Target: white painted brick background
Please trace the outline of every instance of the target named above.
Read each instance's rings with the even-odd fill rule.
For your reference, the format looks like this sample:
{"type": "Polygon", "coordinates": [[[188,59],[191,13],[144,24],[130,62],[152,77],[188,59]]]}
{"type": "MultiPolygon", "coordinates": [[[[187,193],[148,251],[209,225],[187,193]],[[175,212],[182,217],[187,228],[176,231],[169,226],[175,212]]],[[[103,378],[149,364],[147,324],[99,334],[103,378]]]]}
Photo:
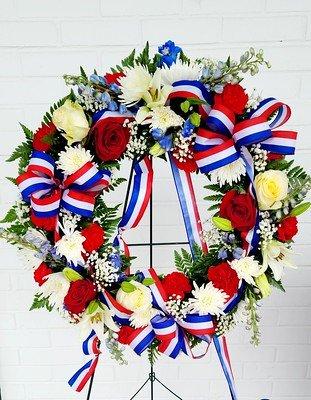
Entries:
{"type": "MultiPolygon", "coordinates": [[[[261,89],[264,96],[274,96],[292,105],[293,115],[287,127],[299,130],[297,159],[306,167],[310,167],[311,145],[310,131],[311,125],[311,0],[242,0],[235,2],[228,0],[217,1],[205,0],[126,0],[122,1],[78,0],[0,0],[0,104],[1,138],[0,144],[1,172],[0,196],[2,215],[17,194],[4,177],[15,174],[14,166],[3,163],[6,157],[21,139],[18,120],[35,129],[50,103],[67,92],[60,76],[64,73],[76,73],[80,64],[90,71],[94,68],[103,72],[113,65],[134,46],[141,47],[147,39],[154,46],[171,37],[191,56],[203,55],[223,58],[230,54],[236,57],[249,46],[263,47],[274,68],[244,82],[250,89],[256,86],[261,89]]],[[[54,314],[27,311],[35,288],[31,274],[23,269],[20,258],[12,247],[1,243],[0,272],[0,383],[3,400],[84,399],[86,394],[74,394],[65,382],[82,362],[77,331],[54,314]]],[[[286,279],[287,295],[275,292],[262,309],[262,346],[255,350],[248,342],[248,333],[241,329],[230,335],[229,342],[241,400],[258,400],[265,397],[274,400],[311,400],[311,293],[311,216],[303,216],[296,247],[299,271],[288,271],[286,279]]],[[[230,399],[213,348],[205,359],[196,361],[184,358],[173,361],[163,357],[156,366],[159,377],[163,379],[186,400],[225,400],[230,399]]],[[[127,400],[146,376],[148,367],[145,357],[139,359],[129,353],[129,365],[125,367],[116,366],[105,353],[97,370],[92,399],[127,400]]],[[[182,218],[176,210],[176,197],[173,189],[169,171],[160,163],[156,163],[155,200],[155,239],[168,240],[183,240],[182,218]]],[[[155,250],[155,267],[168,270],[172,267],[172,248],[155,250]]],[[[142,227],[128,235],[130,241],[146,239],[147,222],[146,218],[142,227]]],[[[148,266],[147,251],[139,250],[136,266],[148,266]]],[[[204,216],[203,192],[198,190],[198,199],[204,216]]],[[[167,394],[157,387],[159,399],[168,399],[167,394]]],[[[197,187],[202,186],[202,180],[198,179],[197,187]]]]}

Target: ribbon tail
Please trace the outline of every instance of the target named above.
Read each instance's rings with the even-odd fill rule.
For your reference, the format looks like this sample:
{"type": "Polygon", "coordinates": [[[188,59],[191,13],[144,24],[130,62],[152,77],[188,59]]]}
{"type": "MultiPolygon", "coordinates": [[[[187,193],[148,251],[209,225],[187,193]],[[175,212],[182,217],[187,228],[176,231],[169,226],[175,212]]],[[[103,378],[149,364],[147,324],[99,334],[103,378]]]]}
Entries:
{"type": "Polygon", "coordinates": [[[227,346],[225,337],[223,335],[220,339],[215,335],[214,334],[213,339],[213,340],[217,353],[220,362],[225,376],[227,381],[231,396],[231,400],[237,400],[238,398],[233,375],[231,367],[230,359],[227,346]]]}
{"type": "Polygon", "coordinates": [[[96,369],[98,362],[98,355],[97,355],[92,359],[90,360],[79,369],[71,378],[68,382],[68,383],[75,391],[79,392],[83,390],[83,389],[94,373],[96,369]]]}

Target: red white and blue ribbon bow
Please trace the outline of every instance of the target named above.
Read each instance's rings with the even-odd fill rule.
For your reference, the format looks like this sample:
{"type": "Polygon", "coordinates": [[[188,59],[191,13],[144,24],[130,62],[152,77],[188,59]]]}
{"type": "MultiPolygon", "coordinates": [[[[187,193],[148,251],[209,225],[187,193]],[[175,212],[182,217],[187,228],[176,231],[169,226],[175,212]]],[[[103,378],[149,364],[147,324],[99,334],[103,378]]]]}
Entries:
{"type": "Polygon", "coordinates": [[[128,247],[122,237],[122,233],[126,230],[136,227],[139,223],[148,205],[152,189],[153,175],[152,163],[150,157],[147,156],[140,161],[135,161],[133,164],[134,174],[133,185],[130,199],[125,212],[118,226],[118,233],[114,240],[114,245],[119,247],[127,255],[129,255],[128,247]]]}
{"type": "Polygon", "coordinates": [[[73,174],[68,176],[61,182],[55,175],[55,160],[49,155],[40,151],[33,151],[31,159],[26,172],[20,175],[17,179],[18,186],[24,201],[30,202],[33,212],[37,217],[42,218],[57,216],[61,207],[73,213],[86,217],[91,217],[93,212],[96,195],[109,185],[111,173],[107,170],[99,170],[94,163],[90,162],[85,163],[82,167],[73,174]]]}
{"type": "Polygon", "coordinates": [[[80,392],[84,388],[86,384],[94,373],[97,366],[99,355],[101,353],[99,348],[100,342],[94,330],[92,330],[89,336],[85,340],[82,344],[82,350],[84,354],[93,357],[89,361],[80,368],[71,378],[68,382],[69,384],[75,391],[80,392]]]}
{"type": "Polygon", "coordinates": [[[240,157],[240,149],[244,146],[249,146],[253,144],[260,143],[263,149],[284,155],[294,154],[297,132],[291,131],[273,130],[286,122],[289,118],[291,114],[289,106],[272,98],[269,98],[262,101],[256,110],[249,114],[249,118],[241,122],[235,123],[235,115],[231,110],[222,105],[215,105],[206,120],[206,124],[209,129],[199,128],[194,148],[196,162],[201,172],[207,173],[231,163],[240,157]]]}

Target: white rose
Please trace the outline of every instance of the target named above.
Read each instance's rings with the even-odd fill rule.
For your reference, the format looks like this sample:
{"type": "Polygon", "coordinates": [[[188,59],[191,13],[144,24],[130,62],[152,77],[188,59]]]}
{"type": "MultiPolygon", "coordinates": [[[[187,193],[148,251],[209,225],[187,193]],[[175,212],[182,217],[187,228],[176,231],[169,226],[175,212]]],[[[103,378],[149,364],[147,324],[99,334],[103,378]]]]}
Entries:
{"type": "Polygon", "coordinates": [[[258,174],[255,178],[254,183],[258,202],[260,210],[279,209],[282,205],[281,200],[284,200],[286,198],[288,191],[288,179],[286,174],[284,171],[274,170],[268,170],[258,174]]]}
{"type": "Polygon", "coordinates": [[[121,287],[117,293],[116,298],[119,303],[129,310],[134,312],[145,309],[152,306],[152,297],[150,289],[144,285],[136,281],[131,281],[131,284],[137,288],[131,292],[124,292],[121,287]]]}
{"type": "Polygon", "coordinates": [[[67,99],[64,104],[57,109],[53,113],[52,120],[55,126],[59,129],[65,131],[64,137],[65,137],[69,145],[71,145],[76,142],[79,142],[86,137],[89,131],[89,124],[82,107],[76,102],[67,99]]]}

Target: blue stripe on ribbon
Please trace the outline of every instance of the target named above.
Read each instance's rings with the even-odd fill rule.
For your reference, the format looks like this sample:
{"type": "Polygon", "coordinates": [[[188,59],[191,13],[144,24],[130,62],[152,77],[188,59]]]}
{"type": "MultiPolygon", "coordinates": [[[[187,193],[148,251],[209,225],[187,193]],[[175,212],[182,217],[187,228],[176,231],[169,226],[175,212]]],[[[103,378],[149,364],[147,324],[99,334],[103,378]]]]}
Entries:
{"type": "Polygon", "coordinates": [[[52,169],[56,168],[55,167],[55,160],[48,154],[41,151],[33,150],[31,158],[39,158],[51,164],[52,169]]]}
{"type": "Polygon", "coordinates": [[[203,97],[209,105],[211,105],[213,100],[212,97],[211,93],[208,91],[202,82],[195,80],[181,80],[176,82],[175,81],[172,85],[173,87],[184,86],[193,86],[197,88],[201,91],[203,97]]]}
{"type": "Polygon", "coordinates": [[[101,170],[99,171],[98,171],[84,183],[82,184],[75,183],[71,185],[70,184],[70,188],[78,190],[87,190],[91,188],[96,185],[96,183],[100,181],[103,177],[104,176],[106,171],[101,170]]]}
{"type": "Polygon", "coordinates": [[[86,364],[81,367],[71,378],[68,382],[69,385],[72,386],[73,386],[83,372],[91,367],[93,360],[89,360],[86,364]]]}
{"type": "Polygon", "coordinates": [[[228,128],[219,118],[215,117],[209,115],[206,120],[206,124],[211,131],[219,132],[228,136],[232,135],[231,134],[230,130],[228,128]]]}
{"type": "Polygon", "coordinates": [[[246,286],[245,282],[242,279],[242,282],[240,288],[239,288],[235,298],[230,303],[224,310],[224,314],[225,312],[226,314],[232,311],[238,304],[241,300],[244,295],[244,293],[246,286]]]}
{"type": "Polygon", "coordinates": [[[262,149],[275,153],[285,155],[293,155],[295,152],[295,147],[293,146],[288,146],[269,144],[261,143],[261,145],[262,149]]]}
{"type": "Polygon", "coordinates": [[[222,368],[227,380],[232,400],[237,400],[237,396],[235,386],[233,381],[232,378],[231,372],[229,371],[224,359],[223,350],[218,338],[215,334],[213,337],[213,341],[219,358],[222,368]]]}
{"type": "Polygon", "coordinates": [[[91,331],[88,337],[83,341],[82,346],[83,353],[86,355],[91,355],[95,353],[90,353],[89,348],[89,341],[92,340],[93,337],[97,335],[96,334],[94,330],[91,330],[91,331]]]}
{"type": "Polygon", "coordinates": [[[244,146],[248,146],[257,143],[261,142],[271,137],[271,131],[270,129],[266,129],[266,130],[254,133],[246,136],[236,141],[236,146],[239,147],[244,146]]]}
{"type": "Polygon", "coordinates": [[[199,167],[201,172],[204,173],[208,173],[214,170],[227,165],[235,161],[240,157],[238,153],[236,151],[233,155],[232,153],[231,155],[224,158],[222,158],[212,163],[205,164],[204,166],[199,167]]]}
{"type": "Polygon", "coordinates": [[[49,183],[41,182],[39,183],[38,183],[28,186],[21,192],[23,200],[27,202],[31,201],[29,200],[30,196],[34,193],[41,190],[51,189],[53,185],[49,183]]]}
{"type": "Polygon", "coordinates": [[[139,342],[133,350],[134,350],[136,354],[141,355],[141,354],[152,342],[155,337],[155,334],[153,330],[152,330],[139,342]]]}
{"type": "Polygon", "coordinates": [[[181,180],[180,173],[180,171],[175,164],[170,155],[169,157],[174,180],[182,212],[183,217],[186,231],[190,247],[192,253],[193,255],[193,247],[196,242],[195,241],[188,209],[184,191],[183,188],[183,184],[181,180]]]}
{"type": "Polygon", "coordinates": [[[36,217],[41,218],[45,218],[52,217],[58,215],[59,207],[56,207],[54,210],[46,211],[41,212],[34,209],[32,209],[32,210],[36,217]]]}

